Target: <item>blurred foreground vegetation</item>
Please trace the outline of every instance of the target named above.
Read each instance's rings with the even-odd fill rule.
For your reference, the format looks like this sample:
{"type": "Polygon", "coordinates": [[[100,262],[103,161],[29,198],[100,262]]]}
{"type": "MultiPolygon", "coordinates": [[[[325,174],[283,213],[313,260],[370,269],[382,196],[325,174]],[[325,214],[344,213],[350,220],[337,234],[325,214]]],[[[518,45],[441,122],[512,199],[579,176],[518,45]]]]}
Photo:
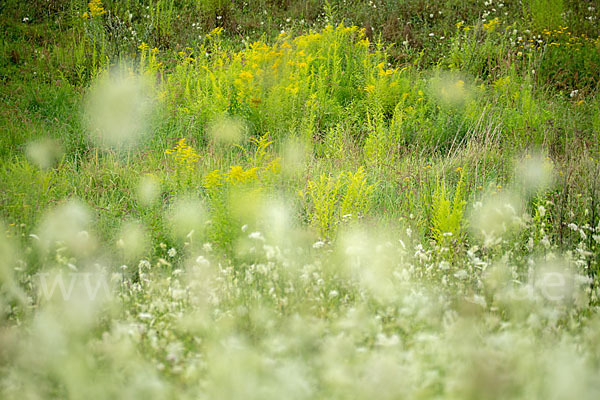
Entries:
{"type": "Polygon", "coordinates": [[[0,6],[0,226],[5,237],[0,243],[0,392],[1,398],[472,398],[598,398],[600,391],[600,318],[598,314],[600,276],[600,31],[598,2],[569,0],[473,1],[227,1],[223,0],[31,1],[6,0],[0,6]]]}

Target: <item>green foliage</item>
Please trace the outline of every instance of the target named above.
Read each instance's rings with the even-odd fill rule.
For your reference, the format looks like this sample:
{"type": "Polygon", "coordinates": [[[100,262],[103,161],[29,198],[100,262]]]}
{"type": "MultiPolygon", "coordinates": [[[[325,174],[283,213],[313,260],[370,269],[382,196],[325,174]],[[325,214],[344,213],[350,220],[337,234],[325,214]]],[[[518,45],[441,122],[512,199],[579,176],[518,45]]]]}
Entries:
{"type": "Polygon", "coordinates": [[[562,90],[569,91],[594,91],[600,83],[600,38],[590,38],[585,35],[577,36],[565,26],[558,29],[544,31],[545,44],[541,51],[538,63],[538,79],[545,84],[550,84],[562,90]]]}
{"type": "Polygon", "coordinates": [[[564,4],[563,0],[528,0],[523,3],[524,7],[527,7],[527,11],[532,19],[533,26],[538,29],[546,28],[550,29],[559,28],[563,23],[564,4]]]}
{"type": "Polygon", "coordinates": [[[320,175],[318,181],[309,180],[305,191],[301,193],[309,213],[311,222],[318,230],[322,238],[329,239],[334,238],[340,222],[355,221],[367,212],[371,203],[370,199],[376,185],[368,185],[364,170],[361,166],[355,173],[341,171],[337,177],[324,174],[320,175]]]}
{"type": "Polygon", "coordinates": [[[442,247],[446,246],[452,241],[459,241],[463,232],[463,217],[466,203],[465,198],[463,177],[465,176],[461,168],[461,174],[451,201],[450,195],[444,181],[438,178],[432,198],[432,224],[431,228],[433,236],[437,243],[442,247]]]}

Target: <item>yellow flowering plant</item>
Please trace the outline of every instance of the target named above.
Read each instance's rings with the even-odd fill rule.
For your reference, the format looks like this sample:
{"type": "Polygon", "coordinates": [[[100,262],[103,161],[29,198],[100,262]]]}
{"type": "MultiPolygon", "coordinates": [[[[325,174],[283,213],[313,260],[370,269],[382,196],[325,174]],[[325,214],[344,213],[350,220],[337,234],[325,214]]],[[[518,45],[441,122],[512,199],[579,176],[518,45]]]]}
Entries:
{"type": "Polygon", "coordinates": [[[90,0],[88,4],[89,11],[89,15],[86,11],[84,14],[84,18],[90,17],[93,18],[100,16],[106,13],[106,11],[104,8],[101,0],[90,0]]]}
{"type": "Polygon", "coordinates": [[[254,151],[250,151],[242,147],[238,146],[245,153],[247,163],[251,165],[248,169],[240,165],[231,165],[225,173],[219,169],[212,170],[202,178],[202,187],[207,197],[211,212],[212,222],[212,229],[209,233],[214,242],[226,249],[232,244],[236,231],[235,227],[239,227],[243,212],[239,212],[240,203],[247,203],[242,199],[259,197],[264,191],[276,178],[280,171],[280,159],[270,154],[267,149],[272,143],[266,135],[256,138],[251,138],[250,142],[254,147],[254,151]]]}
{"type": "Polygon", "coordinates": [[[165,150],[165,154],[175,161],[175,166],[176,176],[178,184],[181,183],[181,178],[184,177],[187,179],[188,183],[191,182],[192,174],[196,168],[200,159],[200,156],[193,147],[187,144],[185,138],[181,138],[173,148],[165,150]]]}
{"type": "Polygon", "coordinates": [[[181,138],[173,149],[169,149],[165,150],[165,154],[171,155],[175,158],[177,165],[183,166],[187,171],[193,171],[200,158],[199,154],[195,150],[192,146],[188,145],[185,138],[181,138]]]}

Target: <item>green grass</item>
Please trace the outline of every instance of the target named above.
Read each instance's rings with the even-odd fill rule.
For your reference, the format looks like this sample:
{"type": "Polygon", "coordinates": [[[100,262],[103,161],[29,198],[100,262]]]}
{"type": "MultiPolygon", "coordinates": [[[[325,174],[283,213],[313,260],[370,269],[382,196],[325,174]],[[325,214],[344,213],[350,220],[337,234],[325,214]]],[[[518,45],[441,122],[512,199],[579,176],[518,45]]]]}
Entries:
{"type": "Polygon", "coordinates": [[[572,0],[481,2],[368,1],[102,1],[40,1],[0,3],[0,227],[5,237],[0,243],[0,393],[1,398],[460,398],[597,398],[599,353],[600,221],[599,10],[591,3],[572,0]]]}

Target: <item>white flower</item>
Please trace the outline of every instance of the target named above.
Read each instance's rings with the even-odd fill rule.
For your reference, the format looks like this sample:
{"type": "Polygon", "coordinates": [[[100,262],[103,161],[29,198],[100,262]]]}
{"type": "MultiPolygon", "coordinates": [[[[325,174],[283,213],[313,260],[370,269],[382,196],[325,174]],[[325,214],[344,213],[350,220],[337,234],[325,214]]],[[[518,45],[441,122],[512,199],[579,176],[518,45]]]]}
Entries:
{"type": "Polygon", "coordinates": [[[461,270],[457,272],[453,275],[458,279],[459,279],[463,280],[466,279],[468,275],[467,271],[463,270],[461,270]]]}
{"type": "Polygon", "coordinates": [[[529,251],[532,251],[534,246],[534,241],[532,237],[530,237],[526,246],[529,251]]]}
{"type": "Polygon", "coordinates": [[[207,253],[211,252],[212,251],[212,247],[211,243],[208,242],[203,244],[203,250],[207,253]]]}
{"type": "Polygon", "coordinates": [[[336,298],[339,294],[340,293],[336,290],[331,290],[328,295],[330,299],[331,298],[336,298]]]}
{"type": "Polygon", "coordinates": [[[315,242],[312,246],[315,249],[319,249],[323,247],[324,247],[325,243],[326,242],[320,241],[315,242]]]}
{"type": "Polygon", "coordinates": [[[433,37],[436,35],[433,33],[429,33],[429,37],[433,37]]]}
{"type": "Polygon", "coordinates": [[[167,253],[170,258],[171,256],[171,258],[176,256],[177,254],[177,252],[175,248],[170,248],[167,253]]]}
{"type": "Polygon", "coordinates": [[[547,249],[550,248],[551,243],[547,237],[548,236],[544,236],[540,243],[547,249]]]}
{"type": "Polygon", "coordinates": [[[390,336],[389,337],[382,333],[380,333],[376,335],[378,336],[375,345],[384,347],[393,346],[397,345],[400,341],[400,339],[398,335],[394,334],[390,336]]]}
{"type": "Polygon", "coordinates": [[[257,232],[253,232],[248,235],[248,238],[255,240],[265,241],[265,239],[262,235],[261,232],[255,231],[257,232]]]}
{"type": "Polygon", "coordinates": [[[486,301],[484,297],[479,295],[474,295],[472,299],[470,301],[474,304],[480,305],[480,306],[485,308],[487,305],[486,301]]]}
{"type": "Polygon", "coordinates": [[[210,262],[203,256],[201,255],[197,257],[195,261],[198,265],[208,267],[206,266],[210,266],[210,262]]]}
{"type": "Polygon", "coordinates": [[[538,212],[540,217],[544,217],[546,212],[545,207],[543,205],[539,205],[538,208],[538,212]]]}

